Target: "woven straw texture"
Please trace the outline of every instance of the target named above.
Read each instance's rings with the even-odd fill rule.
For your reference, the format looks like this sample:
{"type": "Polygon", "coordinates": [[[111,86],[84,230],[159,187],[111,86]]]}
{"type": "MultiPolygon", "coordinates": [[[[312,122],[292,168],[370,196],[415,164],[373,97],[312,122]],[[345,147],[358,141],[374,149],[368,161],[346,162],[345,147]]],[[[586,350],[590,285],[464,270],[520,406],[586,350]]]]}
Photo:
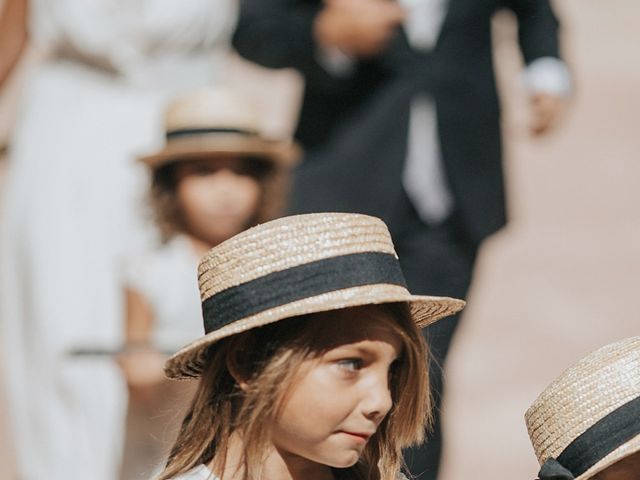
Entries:
{"type": "MultiPolygon", "coordinates": [[[[532,445],[541,466],[550,457],[556,458],[571,442],[595,423],[619,407],[640,396],[640,337],[633,337],[603,347],[592,353],[567,370],[546,388],[524,415],[532,445]]],[[[612,452],[578,478],[584,480],[624,457],[640,449],[640,435],[612,452]]]]}
{"type": "Polygon", "coordinates": [[[247,97],[231,88],[223,86],[207,86],[190,92],[174,100],[166,111],[165,120],[165,127],[167,131],[214,126],[221,128],[233,128],[256,132],[260,129],[260,116],[255,104],[249,101],[247,97]]]}
{"type": "Polygon", "coordinates": [[[266,140],[256,136],[250,136],[234,133],[214,133],[173,139],[167,142],[165,148],[154,154],[142,157],[140,160],[152,168],[157,168],[170,162],[202,158],[212,158],[218,155],[236,155],[256,157],[273,162],[276,166],[285,167],[294,165],[299,157],[299,148],[291,141],[276,141],[266,140]]]}
{"type": "Polygon", "coordinates": [[[167,132],[178,130],[221,129],[241,130],[248,133],[215,132],[187,135],[169,139],[165,147],[158,152],[139,158],[142,162],[153,168],[157,168],[169,162],[225,154],[230,154],[262,157],[284,167],[293,165],[299,157],[300,149],[292,140],[272,140],[264,138],[260,133],[259,115],[255,107],[246,97],[231,89],[223,87],[205,87],[173,101],[167,110],[165,120],[165,127],[167,132]]]}
{"type": "MultiPolygon", "coordinates": [[[[356,253],[377,252],[396,255],[386,224],[376,218],[358,214],[322,213],[286,217],[254,227],[217,246],[201,259],[198,270],[201,295],[203,301],[218,293],[272,273],[324,259],[356,253]]],[[[459,311],[464,307],[464,301],[445,297],[413,296],[402,286],[387,284],[375,284],[341,289],[295,301],[269,309],[239,320],[215,330],[182,349],[167,361],[165,372],[170,378],[185,378],[198,376],[202,372],[208,346],[223,338],[253,328],[294,316],[356,306],[396,302],[408,302],[413,319],[420,327],[459,311]]]]}
{"type": "Polygon", "coordinates": [[[336,213],[313,214],[282,218],[245,231],[218,246],[201,259],[198,269],[198,275],[202,301],[215,294],[230,287],[239,285],[271,273],[319,260],[343,255],[368,252],[380,252],[395,255],[391,238],[386,226],[381,220],[362,215],[348,215],[336,213]]]}

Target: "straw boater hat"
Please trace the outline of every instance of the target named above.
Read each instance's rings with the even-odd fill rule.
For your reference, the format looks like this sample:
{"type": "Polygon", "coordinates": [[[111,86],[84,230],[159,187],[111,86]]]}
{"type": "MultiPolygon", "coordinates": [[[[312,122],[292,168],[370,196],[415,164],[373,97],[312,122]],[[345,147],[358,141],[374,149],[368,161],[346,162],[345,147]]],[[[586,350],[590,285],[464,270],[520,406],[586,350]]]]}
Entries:
{"type": "Polygon", "coordinates": [[[408,302],[412,316],[418,326],[422,327],[462,309],[465,301],[444,297],[420,296],[411,295],[407,289],[387,227],[381,220],[366,215],[337,213],[318,213],[281,218],[249,229],[216,246],[201,259],[198,269],[205,335],[169,358],[165,366],[165,372],[169,378],[199,377],[206,362],[208,348],[225,337],[291,317],[349,307],[396,302],[408,302]]]}
{"type": "Polygon", "coordinates": [[[539,476],[540,480],[587,480],[623,458],[640,451],[640,337],[633,337],[600,348],[563,373],[560,377],[547,387],[525,414],[526,423],[535,452],[541,466],[539,476]]]}
{"type": "Polygon", "coordinates": [[[260,132],[260,119],[255,107],[247,97],[229,88],[223,87],[206,87],[175,100],[168,108],[165,119],[166,143],[164,149],[140,159],[149,166],[155,169],[173,161],[212,157],[218,155],[229,154],[262,158],[284,167],[289,166],[298,158],[299,150],[295,143],[290,140],[275,140],[265,138],[260,132]]]}

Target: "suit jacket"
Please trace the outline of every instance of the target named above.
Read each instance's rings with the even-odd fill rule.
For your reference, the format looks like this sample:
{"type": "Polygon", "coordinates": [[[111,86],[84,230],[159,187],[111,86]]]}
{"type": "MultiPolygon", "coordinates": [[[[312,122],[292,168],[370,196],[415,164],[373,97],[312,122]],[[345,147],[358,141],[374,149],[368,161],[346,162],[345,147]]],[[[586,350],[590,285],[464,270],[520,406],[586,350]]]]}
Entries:
{"type": "Polygon", "coordinates": [[[317,61],[317,47],[312,36],[312,24],[322,2],[314,0],[242,0],[240,18],[232,41],[238,52],[248,59],[270,68],[294,67],[303,74],[306,84],[296,136],[306,150],[304,163],[296,175],[291,209],[296,212],[327,211],[352,211],[376,215],[386,220],[394,231],[393,209],[402,189],[401,176],[406,155],[410,104],[416,93],[428,93],[435,101],[442,157],[449,185],[455,200],[457,216],[470,241],[479,242],[505,224],[504,190],[501,157],[500,112],[492,62],[491,17],[498,8],[509,7],[515,12],[519,25],[519,43],[526,63],[544,57],[558,57],[558,22],[547,0],[451,0],[435,47],[428,54],[410,48],[404,31],[400,28],[384,52],[374,58],[356,62],[354,73],[346,78],[333,77],[317,61]]]}

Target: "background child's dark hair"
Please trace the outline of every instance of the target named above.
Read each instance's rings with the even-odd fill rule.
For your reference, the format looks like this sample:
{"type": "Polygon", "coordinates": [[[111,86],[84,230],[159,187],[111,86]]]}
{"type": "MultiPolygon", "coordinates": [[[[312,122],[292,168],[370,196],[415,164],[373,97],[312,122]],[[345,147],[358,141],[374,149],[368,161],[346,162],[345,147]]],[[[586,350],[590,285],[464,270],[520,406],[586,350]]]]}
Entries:
{"type": "MultiPolygon", "coordinates": [[[[179,180],[177,173],[179,166],[190,159],[173,161],[156,169],[152,173],[150,200],[153,218],[165,242],[177,233],[188,231],[184,221],[184,216],[177,198],[177,185],[179,180]]],[[[250,219],[248,227],[274,219],[282,213],[289,188],[288,175],[286,169],[275,166],[267,160],[259,157],[241,157],[237,160],[247,163],[247,173],[257,179],[261,187],[261,197],[254,217],[250,219]]]]}
{"type": "MultiPolygon", "coordinates": [[[[256,480],[269,443],[269,427],[279,414],[285,395],[303,361],[320,356],[327,347],[322,344],[322,332],[329,328],[330,319],[309,315],[284,320],[230,337],[214,345],[206,354],[206,365],[197,391],[169,457],[165,470],[157,480],[167,480],[201,464],[208,464],[215,459],[214,470],[223,473],[231,434],[236,432],[242,437],[244,450],[243,467],[245,480],[256,480]],[[228,369],[229,362],[233,362],[248,373],[248,388],[241,390],[228,369]]],[[[422,441],[426,425],[430,422],[431,403],[428,384],[427,348],[422,335],[411,318],[406,303],[379,305],[389,313],[387,325],[402,341],[403,349],[390,381],[393,406],[367,445],[359,462],[352,467],[335,471],[337,478],[360,480],[395,480],[403,464],[402,449],[422,441]]]]}

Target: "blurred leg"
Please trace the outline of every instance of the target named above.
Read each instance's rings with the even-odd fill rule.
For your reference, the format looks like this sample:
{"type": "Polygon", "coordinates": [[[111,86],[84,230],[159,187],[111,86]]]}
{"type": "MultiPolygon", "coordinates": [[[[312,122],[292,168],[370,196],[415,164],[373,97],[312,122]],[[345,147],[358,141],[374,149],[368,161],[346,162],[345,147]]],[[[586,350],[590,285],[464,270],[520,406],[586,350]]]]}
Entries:
{"type": "Polygon", "coordinates": [[[129,399],[123,462],[120,476],[120,480],[135,480],[155,478],[164,466],[171,448],[179,432],[183,419],[195,393],[198,383],[194,381],[167,381],[148,389],[144,398],[137,398],[132,395],[129,399]]]}
{"type": "MultiPolygon", "coordinates": [[[[415,294],[439,295],[465,298],[471,281],[473,266],[477,248],[466,241],[456,223],[454,217],[436,226],[429,226],[422,222],[405,196],[399,203],[393,222],[394,226],[393,237],[400,260],[410,291],[415,294]]],[[[458,323],[458,315],[440,320],[423,331],[430,348],[430,372],[431,388],[434,404],[434,420],[432,429],[428,434],[425,444],[408,450],[405,454],[405,459],[412,474],[423,480],[434,480],[437,476],[442,446],[442,434],[440,422],[440,407],[444,380],[442,371],[450,344],[458,323]]]]}

